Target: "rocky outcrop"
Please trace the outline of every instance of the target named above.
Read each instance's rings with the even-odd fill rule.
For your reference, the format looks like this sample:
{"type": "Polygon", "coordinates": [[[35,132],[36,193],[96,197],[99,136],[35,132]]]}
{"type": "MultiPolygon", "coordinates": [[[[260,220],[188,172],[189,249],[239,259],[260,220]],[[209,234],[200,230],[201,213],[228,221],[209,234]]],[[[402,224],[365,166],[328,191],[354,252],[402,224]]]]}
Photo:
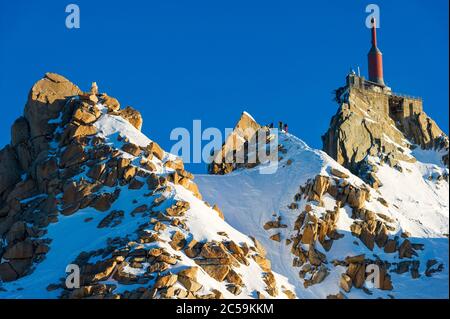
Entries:
{"type": "MultiPolygon", "coordinates": [[[[366,156],[378,157],[381,161],[398,168],[398,161],[405,161],[414,162],[416,159],[409,154],[410,147],[420,147],[426,149],[444,150],[448,154],[449,141],[447,137],[431,118],[426,115],[422,110],[417,110],[407,116],[399,115],[393,111],[392,93],[380,92],[371,88],[362,89],[354,87],[344,87],[337,90],[337,100],[340,105],[337,114],[333,116],[328,130],[322,138],[323,142],[323,150],[338,162],[373,185],[379,186],[375,172],[366,156]]],[[[448,155],[443,158],[444,164],[448,159],[448,155]]]]}
{"type": "Polygon", "coordinates": [[[0,164],[1,162],[0,171],[0,195],[6,190],[12,186],[20,180],[21,173],[21,169],[15,153],[12,147],[7,146],[0,151],[0,164]]]}
{"type": "Polygon", "coordinates": [[[129,106],[128,106],[124,109],[119,111],[118,114],[129,122],[137,129],[140,131],[142,127],[143,121],[142,117],[140,113],[140,112],[129,106]]]}
{"type": "MultiPolygon", "coordinates": [[[[286,245],[289,249],[292,259],[292,267],[298,268],[298,279],[303,287],[315,291],[320,291],[322,283],[332,280],[330,274],[335,274],[339,266],[348,269],[342,275],[336,285],[341,287],[340,297],[345,298],[348,293],[355,289],[361,289],[367,293],[371,293],[366,284],[371,266],[378,265],[380,272],[380,280],[377,284],[381,290],[391,291],[396,284],[391,280],[391,273],[396,271],[397,265],[385,260],[413,258],[415,270],[411,274],[412,280],[422,275],[417,267],[420,245],[399,236],[398,221],[375,208],[380,204],[384,207],[392,207],[369,183],[365,184],[340,166],[329,167],[300,186],[292,201],[273,213],[271,220],[266,220],[259,226],[266,231],[267,238],[275,242],[273,245],[286,245]],[[374,251],[372,259],[361,256],[336,256],[337,251],[342,247],[341,239],[349,235],[357,250],[374,251]],[[379,249],[390,255],[384,260],[374,256],[379,249]],[[340,218],[350,222],[346,229],[339,222],[340,218]],[[294,224],[287,222],[293,213],[297,217],[294,224]],[[331,261],[329,255],[335,256],[331,261]]],[[[354,169],[361,170],[368,154],[378,157],[395,167],[399,160],[413,161],[405,142],[404,149],[399,149],[397,144],[392,142],[395,138],[403,141],[404,135],[396,126],[392,119],[384,117],[375,111],[366,112],[372,114],[370,118],[361,110],[353,111],[348,107],[345,112],[351,120],[341,126],[339,133],[346,137],[347,129],[355,131],[352,144],[344,144],[353,159],[354,169]],[[385,137],[380,125],[370,120],[378,116],[378,120],[390,126],[384,141],[378,141],[374,136],[385,137]],[[360,147],[366,151],[358,153],[360,147]],[[394,136],[391,140],[387,134],[394,136]]],[[[282,141],[278,148],[283,151],[281,156],[287,154],[286,159],[295,156],[288,144],[282,141]]],[[[219,169],[215,174],[227,174],[223,169],[219,169]]],[[[230,171],[239,166],[229,167],[230,171]]],[[[265,262],[260,261],[262,268],[265,262]]]]}
{"type": "Polygon", "coordinates": [[[48,122],[51,120],[56,120],[67,101],[67,97],[75,96],[83,92],[78,87],[62,76],[54,73],[46,73],[44,78],[34,84],[29,94],[28,99],[24,111],[24,118],[29,122],[31,144],[36,155],[41,151],[47,148],[47,142],[54,130],[55,124],[48,122]]]}
{"type": "MultiPolygon", "coordinates": [[[[332,261],[328,259],[328,253],[333,247],[334,243],[345,236],[338,231],[337,225],[344,206],[351,208],[353,223],[350,227],[352,235],[371,251],[376,247],[383,249],[386,254],[394,254],[400,259],[409,259],[418,257],[418,251],[424,248],[421,244],[413,243],[408,239],[394,235],[396,230],[394,219],[384,214],[371,211],[366,208],[368,202],[373,201],[371,189],[366,184],[356,185],[349,182],[349,175],[334,168],[329,168],[330,176],[318,175],[300,187],[289,207],[295,213],[300,207],[304,207],[297,216],[293,229],[285,244],[290,246],[292,257],[292,267],[299,267],[299,277],[305,288],[320,284],[336,266],[347,266],[347,271],[341,275],[339,283],[342,296],[354,289],[367,289],[364,283],[368,280],[367,265],[378,265],[380,272],[378,287],[383,290],[393,290],[393,284],[389,273],[398,271],[405,272],[411,268],[404,270],[406,261],[397,265],[380,260],[367,260],[364,255],[354,256],[343,256],[332,261]],[[325,196],[329,206],[331,198],[335,204],[333,210],[323,209],[325,196]]],[[[284,228],[291,229],[292,225],[283,225],[279,216],[276,220],[266,222],[263,227],[267,231],[284,228]]],[[[419,277],[419,260],[408,261],[408,267],[414,263],[414,270],[410,270],[412,279],[419,277]]]]}
{"type": "MultiPolygon", "coordinates": [[[[112,228],[120,227],[125,218],[136,219],[135,228],[121,237],[107,238],[106,246],[94,251],[81,252],[73,262],[81,267],[81,287],[74,289],[66,288],[64,281],[49,283],[47,290],[60,290],[60,298],[221,298],[226,291],[239,296],[249,283],[243,280],[237,268],[249,267],[253,261],[252,270],[260,269],[261,282],[266,285],[266,293],[258,292],[263,296],[277,297],[281,293],[294,297],[294,292],[280,288],[260,244],[236,243],[224,232],[217,232],[224,240],[212,240],[202,235],[201,242],[193,238],[197,235],[189,229],[188,219],[199,206],[223,223],[223,213],[218,206],[211,207],[203,202],[193,175],[184,169],[182,160],[167,153],[155,142],[149,140],[148,145],[137,144],[119,132],[112,142],[101,131],[98,121],[101,116],[123,123],[115,117],[121,116],[137,129],[141,130],[142,120],[140,113],[130,107],[121,110],[118,100],[100,92],[94,82],[89,93],[84,93],[62,76],[49,73],[33,86],[25,110],[25,116],[18,119],[13,125],[11,143],[0,152],[0,281],[9,282],[31,274],[52,248],[51,242],[46,236],[47,226],[61,218],[92,210],[104,215],[97,222],[96,228],[103,234],[112,228]],[[198,273],[210,280],[226,284],[226,290],[205,288],[198,273]],[[141,285],[131,291],[115,292],[118,285],[141,285]],[[192,207],[189,201],[178,198],[180,193],[191,199],[193,195],[197,203],[192,207]],[[186,258],[190,258],[199,266],[186,268],[186,258]],[[107,279],[113,279],[117,284],[104,284],[107,279]],[[188,191],[177,191],[181,186],[188,191]],[[128,191],[129,197],[120,196],[128,191]]],[[[92,222],[93,217],[83,219],[85,223],[92,222]]]]}
{"type": "Polygon", "coordinates": [[[208,172],[212,174],[216,174],[220,175],[227,174],[236,169],[244,167],[249,168],[257,166],[260,162],[260,161],[257,155],[258,143],[258,137],[264,138],[264,144],[269,137],[270,133],[267,127],[261,127],[248,113],[243,112],[239,120],[234,129],[228,137],[220,150],[216,150],[212,158],[212,162],[208,166],[208,172]],[[253,148],[257,151],[254,157],[249,160],[249,149],[253,148]]]}
{"type": "MultiPolygon", "coordinates": [[[[5,261],[0,266],[3,271],[0,275],[3,281],[15,280],[28,272],[33,263],[41,261],[46,252],[39,248],[42,232],[49,223],[57,221],[58,214],[71,215],[84,208],[90,206],[100,211],[107,211],[120,194],[118,187],[111,192],[100,192],[102,184],[112,187],[129,184],[129,189],[138,189],[146,183],[134,177],[144,178],[147,173],[131,164],[131,161],[119,156],[118,151],[103,143],[102,138],[95,136],[97,132],[94,124],[102,113],[97,104],[100,100],[114,112],[123,117],[140,130],[142,123],[140,113],[130,108],[121,111],[119,101],[104,94],[98,94],[98,86],[93,84],[90,93],[83,93],[78,87],[62,76],[48,72],[44,77],[33,85],[26,104],[23,117],[18,118],[14,123],[11,130],[11,144],[0,151],[0,236],[6,236],[6,245],[0,251],[5,261]],[[40,231],[26,232],[18,243],[11,235],[18,223],[33,225],[40,231]],[[72,179],[86,168],[88,180],[72,179]],[[25,203],[19,201],[28,198],[32,199],[25,203]]],[[[123,149],[127,152],[137,156],[142,152],[144,156],[152,156],[156,152],[161,158],[164,152],[154,143],[147,148],[141,148],[130,143],[125,143],[123,149]]],[[[118,226],[123,216],[123,211],[113,211],[99,223],[99,228],[118,226]]]]}
{"type": "Polygon", "coordinates": [[[423,149],[446,149],[448,155],[449,139],[445,134],[438,126],[434,120],[429,117],[424,111],[405,118],[398,119],[396,123],[398,128],[400,129],[411,142],[419,146],[423,149]]]}
{"type": "MultiPolygon", "coordinates": [[[[105,250],[84,252],[73,262],[82,266],[81,273],[82,288],[74,290],[64,289],[60,298],[126,298],[138,298],[142,299],[157,298],[218,298],[217,290],[206,293],[199,278],[199,273],[210,276],[215,280],[226,284],[228,290],[235,295],[239,295],[246,284],[236,270],[242,266],[248,266],[251,259],[265,266],[266,273],[263,280],[267,286],[266,291],[270,296],[277,296],[279,292],[276,284],[276,280],[265,258],[265,252],[255,242],[255,247],[245,245],[241,246],[232,241],[222,241],[198,242],[193,239],[188,244],[181,232],[175,232],[169,245],[177,251],[184,251],[189,258],[193,258],[199,266],[180,268],[180,258],[159,244],[164,241],[157,236],[176,220],[181,221],[176,217],[160,214],[151,218],[155,231],[151,234],[137,230],[139,242],[129,242],[119,239],[115,240],[106,250],[112,253],[111,257],[92,263],[88,262],[89,258],[94,257],[100,258],[100,254],[106,255],[105,250]],[[136,289],[131,292],[119,293],[114,293],[115,285],[111,286],[107,289],[103,289],[100,282],[112,276],[120,284],[149,286],[136,289]],[[131,273],[125,270],[127,268],[142,270],[131,273]],[[153,243],[152,246],[143,246],[147,243],[153,243]],[[147,284],[154,279],[150,286],[147,284]]],[[[63,287],[62,283],[54,283],[51,287],[63,287]]],[[[283,293],[295,296],[293,292],[285,289],[283,293]]]]}

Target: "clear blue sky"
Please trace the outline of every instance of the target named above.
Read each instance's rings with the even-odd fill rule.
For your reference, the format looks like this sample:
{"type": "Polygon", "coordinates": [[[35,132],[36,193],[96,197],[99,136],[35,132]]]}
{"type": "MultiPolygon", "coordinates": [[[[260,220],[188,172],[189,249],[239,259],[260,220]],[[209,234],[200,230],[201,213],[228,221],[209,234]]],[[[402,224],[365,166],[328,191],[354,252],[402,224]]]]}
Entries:
{"type": "MultiPolygon", "coordinates": [[[[314,147],[321,148],[321,137],[337,107],[331,100],[332,90],[344,84],[346,74],[350,68],[359,65],[363,74],[367,73],[366,55],[370,47],[370,32],[365,26],[365,6],[370,3],[379,4],[381,11],[381,27],[378,32],[379,46],[384,55],[385,82],[396,91],[424,97],[424,110],[448,133],[449,99],[448,0],[424,1],[254,1],[183,0],[145,1],[36,1],[0,1],[0,87],[2,116],[0,122],[0,147],[10,142],[10,125],[22,112],[30,87],[48,71],[60,73],[87,91],[92,81],[97,81],[101,91],[118,98],[123,106],[130,105],[140,110],[144,118],[143,132],[169,150],[173,142],[169,140],[170,131],[176,127],[192,128],[192,119],[201,119],[204,127],[233,127],[241,112],[246,110],[262,123],[276,122],[281,119],[289,123],[290,131],[314,147]],[[69,30],[65,26],[65,6],[70,3],[77,3],[81,10],[81,28],[69,30]]],[[[187,165],[194,172],[204,171],[204,164],[187,165]]]]}

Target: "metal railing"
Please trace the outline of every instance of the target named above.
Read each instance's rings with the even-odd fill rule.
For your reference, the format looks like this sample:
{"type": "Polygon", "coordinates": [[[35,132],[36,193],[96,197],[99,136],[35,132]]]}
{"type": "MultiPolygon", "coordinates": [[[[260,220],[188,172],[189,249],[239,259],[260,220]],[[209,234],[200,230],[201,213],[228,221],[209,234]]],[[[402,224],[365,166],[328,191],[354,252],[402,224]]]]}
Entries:
{"type": "MultiPolygon", "coordinates": [[[[401,93],[393,92],[391,90],[390,94],[397,97],[400,97],[409,99],[423,102],[423,98],[421,97],[413,96],[401,93]]],[[[375,85],[381,87],[381,85],[377,83],[368,80],[364,80],[364,84],[375,85]]],[[[385,94],[387,93],[379,92],[375,92],[373,93],[385,94]]],[[[365,89],[366,89],[365,85],[364,88],[365,89]]]]}
{"type": "Polygon", "coordinates": [[[422,97],[418,97],[405,94],[393,92],[390,93],[395,96],[396,96],[410,99],[419,101],[423,101],[423,98],[422,97]]]}

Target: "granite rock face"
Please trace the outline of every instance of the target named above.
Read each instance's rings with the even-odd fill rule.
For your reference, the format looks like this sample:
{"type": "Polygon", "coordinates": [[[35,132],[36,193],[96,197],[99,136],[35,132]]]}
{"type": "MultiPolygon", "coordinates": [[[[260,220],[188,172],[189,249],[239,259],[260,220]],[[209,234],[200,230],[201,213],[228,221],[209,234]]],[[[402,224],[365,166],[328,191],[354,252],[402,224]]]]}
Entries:
{"type": "Polygon", "coordinates": [[[24,111],[24,118],[28,121],[30,129],[30,137],[35,154],[38,154],[41,150],[46,149],[46,145],[48,140],[48,135],[52,133],[55,125],[50,123],[49,120],[56,119],[66,102],[67,97],[78,95],[82,92],[78,87],[62,76],[55,73],[46,73],[44,77],[33,85],[30,91],[24,111]]]}
{"type": "Polygon", "coordinates": [[[420,108],[415,109],[407,114],[398,111],[393,101],[397,98],[390,93],[368,88],[364,89],[349,87],[344,87],[337,90],[336,100],[340,105],[337,113],[333,116],[328,130],[322,137],[324,151],[342,165],[358,175],[363,175],[367,173],[368,157],[377,157],[394,168],[399,161],[415,162],[411,152],[415,148],[439,150],[444,154],[442,160],[448,167],[448,155],[449,139],[431,118],[422,110],[420,100],[420,108]]]}
{"type": "Polygon", "coordinates": [[[208,173],[222,175],[227,174],[238,168],[244,167],[249,168],[259,165],[259,160],[258,156],[255,156],[254,160],[249,160],[249,151],[253,146],[255,150],[257,150],[259,141],[258,138],[264,139],[264,145],[266,144],[266,140],[269,136],[269,129],[260,125],[247,113],[243,112],[232,132],[227,136],[225,142],[220,150],[217,150],[213,156],[213,161],[208,167],[208,173]]]}
{"type": "Polygon", "coordinates": [[[12,147],[8,145],[0,151],[0,164],[1,162],[0,171],[0,194],[20,180],[20,174],[21,172],[19,164],[17,160],[16,155],[12,147]]]}
{"type": "MultiPolygon", "coordinates": [[[[218,298],[238,296],[252,296],[256,293],[265,297],[296,296],[272,272],[269,262],[250,238],[240,233],[230,233],[231,227],[225,222],[220,208],[203,202],[193,174],[185,170],[182,159],[166,152],[156,143],[140,132],[143,122],[140,112],[130,107],[121,110],[118,100],[98,91],[97,83],[93,83],[89,92],[83,92],[75,85],[60,75],[49,73],[33,85],[22,117],[16,120],[11,129],[11,143],[0,151],[0,298],[15,292],[2,287],[10,282],[39,276],[48,252],[58,255],[75,254],[72,262],[79,266],[81,287],[74,289],[67,286],[61,276],[47,279],[46,287],[24,289],[26,293],[40,296],[47,291],[60,290],[54,297],[65,298],[218,298]],[[50,223],[54,229],[68,224],[72,225],[64,230],[64,236],[47,236],[50,223]],[[259,285],[237,273],[243,271],[259,278],[259,285]],[[90,236],[97,246],[86,246],[85,236],[90,236]],[[138,285],[127,290],[116,289],[119,285],[138,285]],[[81,223],[70,224],[78,215],[84,215],[81,223]],[[116,284],[102,283],[112,277],[116,284]],[[113,231],[115,227],[121,228],[121,232],[113,231]],[[133,219],[133,223],[127,224],[127,219],[133,219]],[[96,221],[98,214],[103,216],[96,221]]],[[[67,266],[64,261],[58,260],[44,266],[47,272],[64,274],[67,266]]],[[[239,128],[247,138],[245,128],[255,126],[250,117],[242,118],[239,128]]]]}

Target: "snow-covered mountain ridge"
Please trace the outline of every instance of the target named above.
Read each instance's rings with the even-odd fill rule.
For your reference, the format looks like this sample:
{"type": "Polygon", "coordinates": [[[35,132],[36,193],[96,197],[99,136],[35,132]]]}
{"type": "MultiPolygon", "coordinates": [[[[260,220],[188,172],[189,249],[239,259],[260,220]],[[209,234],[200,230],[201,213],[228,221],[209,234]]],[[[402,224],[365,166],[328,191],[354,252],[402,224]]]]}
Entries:
{"type": "MultiPolygon", "coordinates": [[[[344,162],[342,157],[311,148],[294,135],[259,125],[250,114],[244,112],[222,148],[214,157],[219,160],[240,147],[247,148],[250,139],[246,127],[262,133],[273,156],[255,163],[214,163],[208,167],[211,175],[194,175],[186,171],[181,159],[165,151],[140,131],[144,121],[139,112],[131,107],[121,108],[118,100],[98,91],[95,83],[89,92],[84,92],[59,74],[47,73],[31,90],[22,116],[12,125],[11,143],[0,151],[0,298],[356,298],[448,298],[448,260],[449,196],[446,139],[436,128],[430,131],[433,138],[424,147],[414,143],[388,118],[378,112],[368,112],[372,104],[360,102],[358,94],[342,103],[332,129],[345,145],[345,152],[355,150],[354,162],[344,162]],[[80,269],[80,288],[69,286],[67,266],[80,269]],[[367,128],[361,135],[362,147],[358,147],[358,134],[347,134],[354,123],[364,123],[367,128]],[[373,137],[380,132],[380,122],[390,126],[383,136],[373,137]],[[371,270],[376,272],[376,281],[370,281],[371,270]]],[[[427,140],[424,134],[418,141],[427,140]]]]}
{"type": "Polygon", "coordinates": [[[402,169],[392,167],[375,156],[369,158],[377,170],[377,176],[382,185],[375,189],[359,177],[354,175],[322,151],[312,149],[294,135],[283,132],[279,134],[280,160],[276,173],[271,175],[259,174],[259,168],[238,168],[226,175],[205,175],[195,177],[201,192],[207,200],[214,200],[224,211],[225,220],[242,232],[252,234],[266,247],[275,271],[289,278],[290,282],[296,286],[296,294],[301,298],[324,298],[329,297],[348,298],[448,298],[448,229],[449,225],[448,186],[448,170],[440,160],[439,151],[418,149],[409,152],[409,156],[417,156],[416,161],[398,161],[402,169]],[[368,275],[366,268],[372,264],[377,264],[381,270],[381,289],[374,289],[365,280],[368,275]]]}
{"type": "Polygon", "coordinates": [[[121,109],[118,100],[100,93],[94,84],[90,92],[84,93],[66,79],[56,74],[49,73],[33,86],[25,110],[25,116],[17,120],[13,127],[12,144],[1,151],[2,165],[1,212],[0,222],[2,238],[0,272],[0,298],[294,298],[293,288],[284,277],[273,272],[265,251],[258,241],[236,230],[224,221],[220,209],[203,201],[193,180],[194,176],[185,170],[180,159],[166,152],[140,132],[142,121],[139,112],[131,108],[121,109]],[[66,277],[73,267],[78,268],[80,276],[75,270],[69,282],[66,277]],[[33,135],[40,136],[45,131],[45,139],[37,140],[33,135]]]}

